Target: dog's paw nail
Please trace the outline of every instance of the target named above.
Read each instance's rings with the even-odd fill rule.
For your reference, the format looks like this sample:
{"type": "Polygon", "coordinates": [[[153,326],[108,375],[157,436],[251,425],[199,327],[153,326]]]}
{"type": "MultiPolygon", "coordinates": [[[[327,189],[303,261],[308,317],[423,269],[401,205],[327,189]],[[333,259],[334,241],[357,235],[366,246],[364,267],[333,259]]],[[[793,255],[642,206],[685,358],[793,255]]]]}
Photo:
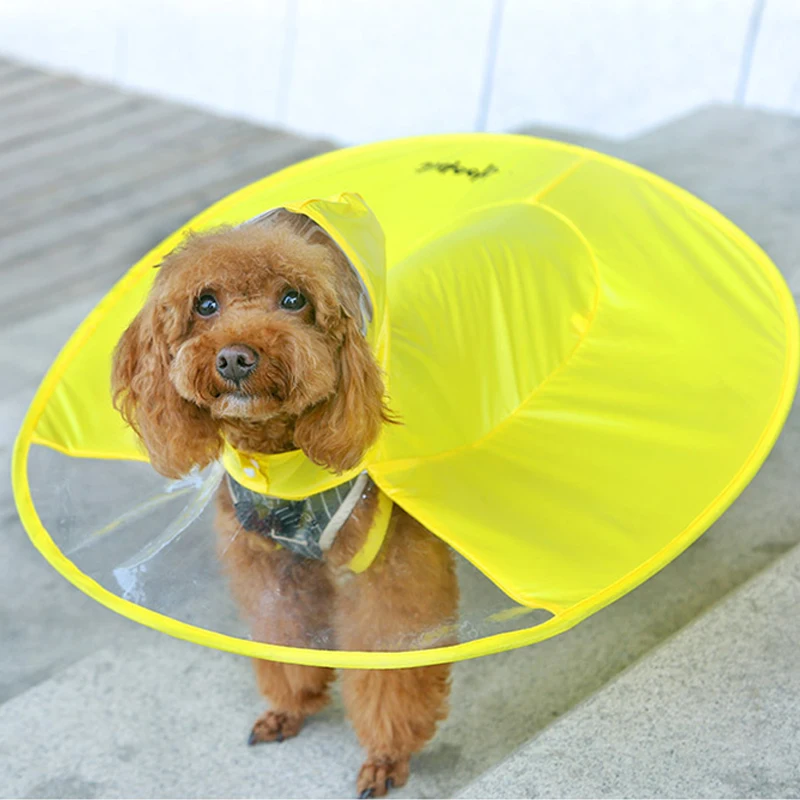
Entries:
{"type": "Polygon", "coordinates": [[[253,746],[259,743],[259,740],[256,734],[255,730],[252,730],[249,735],[247,742],[248,746],[253,746]]]}
{"type": "Polygon", "coordinates": [[[388,778],[385,783],[386,790],[388,791],[394,788],[394,782],[393,778],[388,778]]]}
{"type": "Polygon", "coordinates": [[[366,798],[374,798],[374,788],[368,788],[364,790],[359,794],[359,800],[363,800],[366,798]]]}
{"type": "Polygon", "coordinates": [[[278,732],[275,741],[281,744],[284,740],[284,736],[282,732],[278,732]]]}

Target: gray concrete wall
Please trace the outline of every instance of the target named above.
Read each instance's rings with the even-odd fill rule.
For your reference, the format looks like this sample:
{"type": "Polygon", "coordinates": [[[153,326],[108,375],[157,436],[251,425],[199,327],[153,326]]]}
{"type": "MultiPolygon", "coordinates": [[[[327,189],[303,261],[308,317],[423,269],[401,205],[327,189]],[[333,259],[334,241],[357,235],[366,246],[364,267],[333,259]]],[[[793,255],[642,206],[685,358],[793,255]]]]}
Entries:
{"type": "Polygon", "coordinates": [[[795,0],[412,0],[229,0],[224,5],[204,0],[7,0],[0,4],[0,53],[228,114],[348,143],[427,133],[480,130],[507,131],[531,122],[627,138],[708,103],[729,103],[800,113],[800,4],[795,0]]]}

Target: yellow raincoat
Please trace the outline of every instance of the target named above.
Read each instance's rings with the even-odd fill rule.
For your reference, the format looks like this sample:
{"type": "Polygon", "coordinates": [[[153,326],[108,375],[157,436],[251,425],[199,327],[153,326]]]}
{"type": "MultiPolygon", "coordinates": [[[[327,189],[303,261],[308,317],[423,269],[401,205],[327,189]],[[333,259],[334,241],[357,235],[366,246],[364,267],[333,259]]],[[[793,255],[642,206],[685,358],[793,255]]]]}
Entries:
{"type": "MultiPolygon", "coordinates": [[[[561,632],[639,585],[687,547],[725,510],[755,474],[777,437],[794,396],[798,365],[798,328],[794,302],[771,261],[747,236],[703,202],[643,170],[584,149],[522,136],[464,135],[410,139],[333,152],[272,175],[222,200],[163,242],[130,270],[73,335],[42,384],[25,421],[15,449],[14,482],[19,512],[36,545],[58,570],[93,597],[127,616],[182,638],[253,656],[327,666],[387,668],[451,661],[525,645],[561,632]],[[38,479],[28,460],[33,444],[62,454],[63,459],[101,461],[106,473],[147,458],[112,408],[109,393],[110,356],[115,343],[144,300],[157,263],[179,243],[185,231],[238,223],[280,206],[311,216],[339,244],[363,279],[374,308],[368,338],[386,374],[391,405],[405,424],[388,427],[358,469],[338,477],[313,464],[300,452],[269,456],[226,450],[223,465],[246,488],[290,499],[308,496],[366,469],[381,490],[464,556],[520,606],[551,612],[547,622],[431,649],[365,653],[282,647],[224,633],[197,616],[180,618],[120,587],[94,579],[91,558],[80,563],[64,554],[57,515],[46,530],[36,510],[54,490],[51,477],[38,479]]],[[[88,509],[93,496],[74,480],[68,489],[88,509]]],[[[116,521],[104,527],[103,541],[113,539],[116,521]]],[[[70,531],[80,528],[80,511],[70,516],[70,531]]]]}

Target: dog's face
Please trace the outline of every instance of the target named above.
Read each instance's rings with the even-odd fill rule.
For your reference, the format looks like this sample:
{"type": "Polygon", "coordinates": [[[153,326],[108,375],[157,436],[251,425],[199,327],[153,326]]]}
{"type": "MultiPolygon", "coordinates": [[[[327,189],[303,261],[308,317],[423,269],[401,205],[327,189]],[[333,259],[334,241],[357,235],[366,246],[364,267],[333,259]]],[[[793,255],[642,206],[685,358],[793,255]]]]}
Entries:
{"type": "Polygon", "coordinates": [[[166,338],[172,358],[168,377],[180,395],[220,419],[267,420],[279,414],[296,416],[334,393],[338,377],[337,356],[343,340],[342,285],[352,279],[347,270],[340,270],[321,245],[311,246],[303,241],[293,241],[287,236],[266,235],[255,226],[248,230],[230,231],[190,242],[164,264],[158,294],[164,310],[175,317],[166,338]]]}
{"type": "Polygon", "coordinates": [[[115,355],[113,386],[118,407],[141,436],[157,469],[171,476],[185,473],[194,463],[202,466],[217,455],[221,444],[220,431],[235,438],[237,429],[246,430],[250,442],[260,427],[268,443],[270,425],[290,426],[293,446],[301,447],[313,460],[337,471],[354,466],[375,438],[384,417],[382,380],[361,330],[359,280],[337,247],[306,218],[284,212],[268,226],[252,225],[191,237],[164,261],[144,308],[123,336],[115,355]]]}

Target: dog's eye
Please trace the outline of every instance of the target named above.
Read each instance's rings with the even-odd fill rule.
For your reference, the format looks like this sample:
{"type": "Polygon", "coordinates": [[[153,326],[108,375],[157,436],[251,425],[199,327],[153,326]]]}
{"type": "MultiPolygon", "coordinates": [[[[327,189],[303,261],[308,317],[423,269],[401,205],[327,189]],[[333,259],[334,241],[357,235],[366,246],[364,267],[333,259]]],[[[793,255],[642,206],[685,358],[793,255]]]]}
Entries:
{"type": "Polygon", "coordinates": [[[292,289],[286,291],[283,295],[280,302],[280,307],[286,310],[293,311],[297,311],[306,306],[307,301],[304,295],[298,291],[292,289]]]}
{"type": "Polygon", "coordinates": [[[213,316],[215,314],[219,311],[219,304],[215,296],[209,293],[204,293],[195,301],[195,309],[200,316],[207,317],[213,316]]]}

